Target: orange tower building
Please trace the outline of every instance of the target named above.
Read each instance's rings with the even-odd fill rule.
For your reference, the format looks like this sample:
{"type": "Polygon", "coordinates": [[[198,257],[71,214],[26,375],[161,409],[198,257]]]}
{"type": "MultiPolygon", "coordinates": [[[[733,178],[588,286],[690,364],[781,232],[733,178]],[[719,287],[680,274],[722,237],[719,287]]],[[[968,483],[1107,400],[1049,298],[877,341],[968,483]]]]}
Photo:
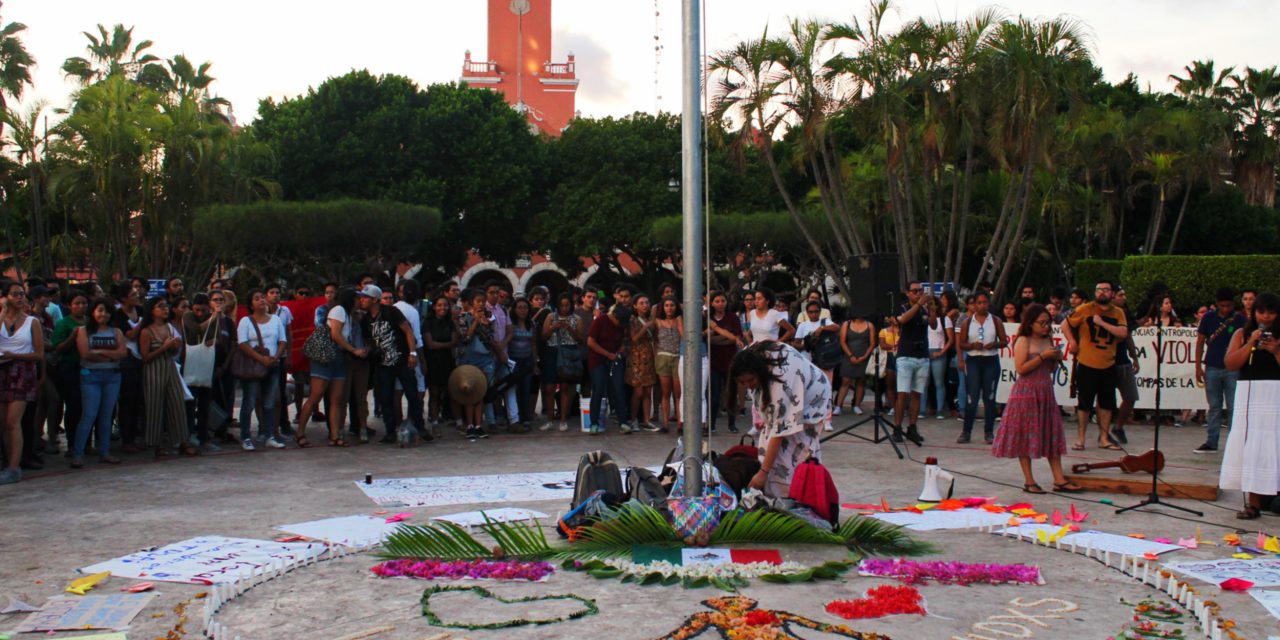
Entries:
{"type": "Polygon", "coordinates": [[[512,106],[523,113],[531,124],[548,135],[559,136],[575,114],[575,96],[579,81],[576,77],[574,55],[570,52],[565,63],[554,63],[550,60],[552,49],[551,20],[552,0],[488,0],[488,59],[483,61],[474,60],[470,51],[466,51],[461,81],[473,87],[485,87],[501,92],[512,106]]]}

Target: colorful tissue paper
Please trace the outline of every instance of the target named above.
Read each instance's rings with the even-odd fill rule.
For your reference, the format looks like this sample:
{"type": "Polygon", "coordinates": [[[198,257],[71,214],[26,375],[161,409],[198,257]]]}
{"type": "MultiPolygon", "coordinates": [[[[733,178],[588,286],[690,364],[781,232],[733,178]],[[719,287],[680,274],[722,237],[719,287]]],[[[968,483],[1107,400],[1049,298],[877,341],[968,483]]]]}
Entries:
{"type": "Polygon", "coordinates": [[[1017,527],[1021,525],[1021,520],[1016,516],[1010,518],[1006,525],[1008,527],[1017,527]]]}
{"type": "Polygon", "coordinates": [[[1127,536],[1134,539],[1145,540],[1147,536],[1141,533],[1128,533],[1127,536]]]}
{"type": "Polygon", "coordinates": [[[926,584],[933,581],[943,584],[955,584],[959,585],[1016,583],[1025,584],[1042,584],[1039,567],[1017,564],[1010,565],[935,561],[918,561],[899,558],[895,559],[864,559],[859,565],[859,574],[873,576],[895,578],[907,584],[926,584]]]}
{"type": "Polygon", "coordinates": [[[1052,524],[1055,526],[1063,526],[1063,515],[1060,510],[1055,509],[1051,517],[1052,524]]]}
{"type": "Polygon", "coordinates": [[[1240,552],[1232,554],[1232,558],[1246,560],[1255,558],[1254,556],[1247,553],[1240,552]]]}
{"type": "Polygon", "coordinates": [[[1144,559],[1151,560],[1159,560],[1159,556],[1153,552],[1147,552],[1143,554],[1144,559]]]}
{"type": "Polygon", "coordinates": [[[1032,509],[1032,503],[1021,502],[1006,506],[1009,511],[1014,511],[1018,509],[1032,509]]]}
{"type": "Polygon", "coordinates": [[[1166,544],[1173,544],[1173,540],[1166,538],[1155,538],[1153,541],[1157,543],[1166,544]]]}
{"type": "Polygon", "coordinates": [[[1238,535],[1234,533],[1224,535],[1223,540],[1224,543],[1231,546],[1238,546],[1241,542],[1241,541],[1238,535]]]}
{"type": "Polygon", "coordinates": [[[1035,510],[1029,507],[1021,507],[1019,508],[1011,508],[1009,511],[1019,516],[1026,517],[1034,516],[1038,513],[1035,510]]]}
{"type": "Polygon", "coordinates": [[[922,511],[931,509],[939,505],[929,503],[920,503],[916,505],[915,504],[915,508],[922,511]]]}
{"type": "Polygon", "coordinates": [[[101,572],[77,579],[72,581],[65,590],[65,592],[80,595],[84,595],[100,583],[110,577],[111,573],[109,572],[101,572]]]}
{"type": "Polygon", "coordinates": [[[993,502],[997,499],[994,496],[990,497],[973,496],[973,497],[964,498],[963,501],[966,507],[979,507],[993,502]]]}
{"type": "Polygon", "coordinates": [[[153,590],[155,587],[154,583],[150,582],[144,582],[136,584],[121,589],[121,591],[131,593],[140,593],[153,590]]]}
{"type": "Polygon", "coordinates": [[[1266,551],[1272,553],[1280,553],[1280,541],[1278,541],[1276,536],[1272,536],[1266,540],[1262,548],[1266,551]]]}
{"type": "Polygon", "coordinates": [[[1074,522],[1083,522],[1088,519],[1089,514],[1088,512],[1080,513],[1078,512],[1074,503],[1070,505],[1069,518],[1074,522]]]}
{"type": "Polygon", "coordinates": [[[1194,538],[1179,538],[1178,543],[1181,546],[1188,549],[1197,549],[1199,544],[1198,539],[1194,538]]]}
{"type": "Polygon", "coordinates": [[[1006,510],[1006,508],[998,505],[992,504],[982,504],[979,508],[990,513],[1004,513],[1006,510]]]}
{"type": "Polygon", "coordinates": [[[937,506],[940,510],[953,511],[965,508],[965,504],[964,501],[956,499],[948,499],[940,502],[937,506]]]}
{"type": "Polygon", "coordinates": [[[413,517],[413,513],[399,513],[394,515],[387,518],[385,522],[389,524],[403,521],[413,517]]]}
{"type": "Polygon", "coordinates": [[[1237,578],[1231,578],[1224,581],[1219,585],[1222,589],[1232,591],[1245,591],[1254,586],[1253,582],[1237,578]]]}

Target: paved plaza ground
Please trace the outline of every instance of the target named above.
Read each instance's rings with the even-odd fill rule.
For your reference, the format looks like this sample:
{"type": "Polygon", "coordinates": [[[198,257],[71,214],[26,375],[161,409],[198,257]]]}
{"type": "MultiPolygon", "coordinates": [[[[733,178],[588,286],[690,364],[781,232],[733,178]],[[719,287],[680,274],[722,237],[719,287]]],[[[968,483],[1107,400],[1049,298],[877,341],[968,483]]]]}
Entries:
{"type": "MultiPolygon", "coordinates": [[[[277,524],[372,512],[379,509],[352,484],[369,473],[381,478],[573,470],[582,452],[606,449],[624,466],[661,464],[675,436],[656,434],[618,435],[613,427],[605,436],[590,437],[575,431],[496,436],[472,443],[446,429],[445,438],[408,450],[382,445],[222,453],[191,459],[152,460],[149,455],[128,456],[124,465],[70,470],[61,456],[50,456],[50,467],[0,491],[0,593],[38,605],[61,592],[81,567],[139,550],[202,535],[273,539],[277,524]]],[[[542,584],[480,583],[502,596],[572,593],[597,600],[601,614],[558,624],[487,631],[462,631],[428,626],[418,603],[427,582],[373,577],[368,570],[377,560],[369,554],[357,554],[299,570],[255,588],[228,605],[217,618],[245,639],[342,638],[384,626],[378,639],[471,638],[657,638],[676,630],[686,618],[705,609],[700,601],[724,594],[719,590],[633,585],[560,571],[542,584]]],[[[1159,596],[1155,590],[1085,557],[974,531],[940,531],[914,534],[937,545],[939,560],[1038,564],[1048,584],[1041,586],[924,586],[929,616],[900,616],[847,622],[853,629],[907,639],[990,638],[1111,638],[1133,617],[1131,602],[1159,596]],[[1017,627],[990,624],[1015,613],[1041,617],[1017,627]]],[[[1116,515],[1113,508],[1090,501],[1107,497],[1123,507],[1138,497],[1099,494],[1030,496],[1022,492],[1017,461],[993,459],[984,444],[954,445],[960,422],[930,419],[921,421],[926,447],[908,449],[913,460],[898,460],[887,444],[876,445],[846,437],[825,443],[823,461],[832,471],[844,502],[913,505],[921,487],[923,456],[937,456],[946,469],[957,472],[956,495],[996,496],[1002,504],[1031,501],[1039,511],[1066,510],[1073,504],[1090,514],[1088,528],[1176,539],[1194,534],[1198,523],[1169,517],[1172,509],[1116,515]]],[[[887,581],[850,574],[838,581],[788,585],[754,582],[741,592],[765,607],[828,623],[845,622],[823,610],[828,601],[859,596],[868,588],[887,581]]],[[[201,634],[199,586],[157,582],[159,599],[134,620],[128,638],[196,638],[201,634]],[[174,608],[186,600],[192,603],[180,631],[174,608]]],[[[572,603],[552,602],[499,607],[464,594],[445,594],[431,602],[442,619],[481,622],[565,613],[572,603]]],[[[1199,426],[1163,430],[1162,439],[1171,471],[1209,483],[1216,481],[1218,457],[1190,453],[1204,438],[1199,426]]],[[[1280,633],[1276,620],[1248,595],[1202,585],[1201,593],[1222,603],[1224,617],[1236,620],[1239,637],[1264,639],[1280,633]]],[[[1216,540],[1237,529],[1238,494],[1223,494],[1216,503],[1172,502],[1204,511],[1202,538],[1216,540]]],[[[839,548],[784,548],[785,558],[806,561],[841,558],[839,548]]],[[[1222,546],[1174,552],[1161,557],[1164,562],[1229,556],[1222,546]]],[[[485,504],[407,509],[418,523],[432,515],[481,508],[485,504]]],[[[1116,459],[1117,454],[1092,448],[1066,457],[1065,464],[1116,459]]],[[[1151,442],[1151,427],[1131,427],[1129,450],[1144,452],[1151,442]]],[[[1280,519],[1268,515],[1247,525],[1251,534],[1280,531],[1280,519]]],[[[512,504],[555,514],[567,506],[558,501],[512,504]]],[[[114,577],[93,593],[114,593],[136,581],[114,577]]],[[[736,437],[720,432],[712,440],[718,451],[736,443],[736,437]]],[[[1051,486],[1047,465],[1039,461],[1035,468],[1042,486],[1051,486]]],[[[0,615],[0,630],[15,628],[22,616],[0,615]]],[[[833,637],[799,629],[798,637],[833,637]]],[[[312,426],[312,442],[320,441],[321,426],[312,426]]],[[[837,417],[837,427],[851,423],[853,416],[837,417]]],[[[1198,637],[1189,621],[1183,634],[1198,637]]]]}

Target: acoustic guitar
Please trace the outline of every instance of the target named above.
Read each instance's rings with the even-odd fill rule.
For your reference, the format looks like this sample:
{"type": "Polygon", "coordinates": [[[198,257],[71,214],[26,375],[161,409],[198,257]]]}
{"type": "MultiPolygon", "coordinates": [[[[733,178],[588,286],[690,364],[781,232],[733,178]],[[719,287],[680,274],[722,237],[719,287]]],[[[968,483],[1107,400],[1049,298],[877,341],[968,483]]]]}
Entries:
{"type": "Polygon", "coordinates": [[[1117,461],[1097,463],[1076,464],[1072,466],[1072,473],[1083,473],[1091,470],[1118,467],[1126,474],[1139,473],[1156,473],[1163,470],[1165,463],[1165,458],[1162,452],[1154,450],[1150,450],[1140,455],[1127,455],[1117,461]]]}

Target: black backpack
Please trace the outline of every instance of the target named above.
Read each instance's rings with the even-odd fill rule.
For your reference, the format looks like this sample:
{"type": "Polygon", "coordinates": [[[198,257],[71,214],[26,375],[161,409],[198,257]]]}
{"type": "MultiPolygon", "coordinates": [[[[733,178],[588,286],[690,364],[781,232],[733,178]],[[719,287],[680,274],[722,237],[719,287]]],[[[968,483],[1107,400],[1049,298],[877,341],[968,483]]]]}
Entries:
{"type": "Polygon", "coordinates": [[[656,475],[648,469],[643,467],[630,467],[627,474],[627,486],[628,498],[662,511],[666,509],[666,500],[669,494],[656,475]]]}
{"type": "Polygon", "coordinates": [[[580,459],[576,475],[573,500],[571,504],[571,509],[579,506],[596,491],[604,491],[603,498],[608,506],[615,506],[624,501],[627,494],[619,468],[608,452],[597,450],[583,455],[580,459]]]}
{"type": "Polygon", "coordinates": [[[844,354],[839,339],[840,332],[825,332],[818,336],[812,351],[813,362],[820,368],[825,370],[836,368],[840,364],[844,354]]]}

